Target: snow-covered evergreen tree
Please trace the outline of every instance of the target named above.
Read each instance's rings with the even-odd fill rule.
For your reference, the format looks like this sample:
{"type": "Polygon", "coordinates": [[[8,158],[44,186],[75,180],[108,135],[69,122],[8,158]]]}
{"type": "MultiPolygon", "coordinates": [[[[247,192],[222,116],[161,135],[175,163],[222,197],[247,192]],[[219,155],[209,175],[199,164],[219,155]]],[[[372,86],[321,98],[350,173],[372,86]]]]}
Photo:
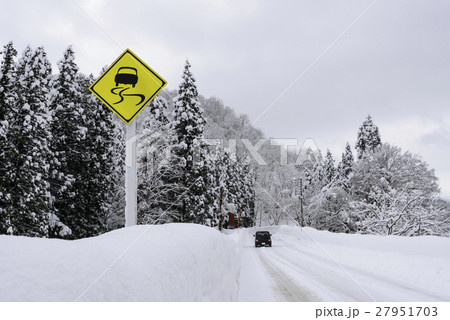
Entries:
{"type": "Polygon", "coordinates": [[[2,59],[0,67],[0,234],[5,234],[10,226],[10,222],[8,219],[8,213],[7,208],[10,207],[10,198],[13,186],[12,187],[11,182],[7,177],[7,173],[10,169],[11,163],[9,156],[11,150],[7,151],[12,146],[8,143],[7,134],[9,123],[10,111],[12,107],[12,103],[17,100],[17,94],[15,90],[16,71],[14,58],[18,55],[11,41],[1,50],[2,59]]]}
{"type": "Polygon", "coordinates": [[[317,155],[317,161],[314,163],[312,171],[312,176],[311,183],[309,188],[310,192],[316,192],[322,188],[325,184],[325,175],[324,160],[322,156],[322,154],[320,150],[318,150],[317,155]]]}
{"type": "Polygon", "coordinates": [[[124,140],[123,131],[119,128],[119,124],[113,120],[113,113],[89,92],[88,87],[94,80],[92,76],[86,78],[78,74],[77,81],[82,89],[82,107],[80,111],[81,117],[79,151],[83,156],[79,166],[74,175],[75,179],[74,185],[79,197],[78,206],[79,212],[71,216],[70,226],[75,238],[87,237],[97,235],[109,229],[113,215],[113,198],[109,198],[113,190],[117,190],[117,185],[122,182],[120,178],[123,174],[123,153],[118,155],[117,150],[123,151],[124,140]]]}
{"type": "Polygon", "coordinates": [[[340,172],[342,176],[348,178],[351,173],[353,170],[354,163],[354,159],[352,151],[350,146],[348,142],[347,142],[346,146],[345,151],[342,155],[341,166],[341,172],[340,172]]]}
{"type": "Polygon", "coordinates": [[[9,205],[6,209],[8,216],[8,234],[35,236],[48,236],[49,221],[51,220],[52,205],[49,185],[48,181],[50,152],[48,144],[50,140],[50,113],[48,109],[47,96],[51,82],[51,67],[44,50],[41,46],[34,51],[28,46],[23,53],[17,65],[17,79],[16,83],[17,97],[10,100],[10,108],[9,126],[7,134],[8,143],[11,147],[7,148],[8,152],[7,157],[11,160],[6,177],[12,187],[10,194],[9,205]]]}
{"type": "Polygon", "coordinates": [[[349,179],[353,170],[354,164],[354,159],[352,151],[350,146],[348,142],[347,142],[346,146],[345,151],[342,155],[341,161],[338,166],[337,173],[337,179],[338,184],[346,190],[348,190],[349,184],[349,179]]]}
{"type": "MultiPolygon", "coordinates": [[[[11,95],[15,95],[14,89],[16,73],[15,62],[14,60],[17,55],[17,51],[14,47],[12,42],[9,42],[3,49],[0,53],[3,56],[0,67],[0,143],[4,147],[6,138],[6,133],[8,126],[8,116],[9,110],[8,101],[11,97],[11,95]]],[[[3,147],[0,151],[0,160],[4,160],[3,147]]]]}
{"type": "Polygon", "coordinates": [[[103,217],[104,225],[107,231],[119,228],[124,227],[125,223],[125,203],[126,205],[125,196],[125,131],[123,125],[117,121],[112,137],[114,142],[111,146],[112,150],[110,162],[112,168],[114,169],[111,174],[110,179],[112,186],[107,192],[106,196],[108,208],[103,217]]]}
{"type": "MultiPolygon", "coordinates": [[[[79,190],[75,184],[75,177],[82,168],[82,164],[86,155],[86,149],[83,148],[80,142],[82,137],[86,134],[86,128],[83,126],[81,98],[81,88],[76,80],[78,72],[78,68],[74,60],[74,51],[70,45],[64,53],[63,57],[58,63],[59,73],[55,78],[53,89],[50,96],[50,109],[53,119],[51,128],[52,138],[50,143],[52,154],[52,158],[50,162],[50,167],[51,177],[50,181],[51,191],[54,201],[55,213],[64,224],[71,227],[77,224],[72,220],[74,216],[79,215],[82,210],[80,203],[79,190]]],[[[55,226],[55,230],[51,230],[50,236],[59,237],[69,235],[66,233],[61,235],[61,227],[55,226]]]]}
{"type": "Polygon", "coordinates": [[[327,149],[327,153],[325,157],[324,166],[324,180],[325,184],[329,184],[329,183],[333,182],[336,174],[335,161],[329,149],[327,149]]]}
{"type": "Polygon", "coordinates": [[[303,184],[304,188],[307,189],[311,186],[312,186],[313,180],[313,172],[312,168],[306,167],[303,170],[303,177],[304,175],[303,184]]]}
{"type": "Polygon", "coordinates": [[[242,177],[240,164],[239,159],[229,161],[226,175],[227,177],[226,185],[227,193],[227,202],[230,207],[234,209],[233,212],[235,215],[240,208],[240,202],[243,196],[241,186],[242,185],[241,180],[242,177]]]}
{"type": "MultiPolygon", "coordinates": [[[[153,132],[158,132],[165,129],[169,124],[168,112],[168,108],[167,101],[163,97],[157,96],[151,102],[148,107],[151,117],[147,117],[147,121],[151,121],[147,126],[154,128],[153,132]]],[[[163,135],[163,132],[160,132],[160,135],[163,135]]]]}
{"type": "Polygon", "coordinates": [[[201,139],[205,125],[205,121],[203,117],[203,111],[198,100],[198,93],[194,78],[190,70],[191,64],[186,60],[185,68],[182,76],[183,80],[179,87],[178,94],[174,99],[174,118],[173,127],[175,131],[177,146],[175,152],[179,153],[186,161],[186,167],[189,168],[192,166],[193,158],[193,144],[195,139],[201,139]]]}
{"type": "Polygon", "coordinates": [[[254,181],[255,177],[249,163],[245,163],[242,168],[242,175],[241,179],[242,187],[242,195],[243,197],[240,206],[240,211],[242,215],[243,219],[243,225],[250,227],[254,224],[255,214],[255,190],[254,181]]]}
{"type": "Polygon", "coordinates": [[[227,216],[226,217],[227,209],[226,211],[228,194],[227,181],[229,180],[228,175],[228,169],[230,165],[231,161],[228,149],[223,149],[215,162],[215,180],[217,185],[217,189],[218,207],[217,216],[218,214],[218,222],[219,230],[222,230],[223,225],[226,220],[227,216]]]}
{"type": "Polygon", "coordinates": [[[189,192],[186,199],[188,220],[200,224],[204,224],[210,226],[214,226],[218,225],[218,217],[217,217],[219,206],[219,194],[218,185],[216,182],[214,163],[213,159],[209,156],[208,151],[206,146],[202,146],[196,139],[194,143],[195,160],[192,169],[188,174],[190,184],[189,185],[189,192]]]}
{"type": "Polygon", "coordinates": [[[74,50],[69,46],[65,52],[63,58],[58,63],[59,73],[55,78],[54,88],[51,95],[51,108],[53,116],[52,137],[52,178],[51,183],[55,206],[55,212],[61,222],[53,227],[51,236],[58,237],[69,237],[75,239],[98,235],[108,229],[112,214],[112,206],[113,198],[111,193],[116,187],[118,177],[114,171],[123,171],[122,164],[117,168],[116,150],[124,141],[117,141],[119,131],[110,111],[89,92],[88,87],[94,80],[93,76],[87,77],[77,72],[78,68],[74,60],[74,50]]]}
{"type": "MultiPolygon", "coordinates": [[[[240,221],[241,225],[251,226],[254,222],[255,216],[255,200],[256,194],[254,182],[254,174],[251,165],[246,161],[242,161],[238,155],[235,160],[230,161],[227,174],[226,188],[227,192],[227,203],[229,207],[234,209],[233,213],[235,214],[239,213],[240,221]]],[[[273,196],[275,197],[279,196],[280,192],[283,188],[281,181],[277,181],[277,187],[270,190],[274,192],[273,196]]]]}
{"type": "Polygon", "coordinates": [[[365,152],[374,152],[377,147],[381,145],[381,140],[378,127],[374,124],[372,119],[370,114],[363,123],[359,129],[358,134],[357,141],[355,147],[357,151],[358,160],[362,158],[365,152]]]}
{"type": "MultiPolygon", "coordinates": [[[[182,76],[183,80],[179,87],[178,94],[174,99],[174,115],[173,128],[175,136],[175,145],[173,151],[175,161],[179,161],[183,172],[183,177],[177,181],[179,185],[190,190],[195,184],[198,188],[203,179],[198,175],[199,170],[194,170],[194,141],[201,138],[204,130],[205,122],[203,115],[203,111],[198,100],[198,93],[194,78],[190,70],[191,64],[186,60],[185,68],[182,76]]],[[[181,201],[179,208],[181,214],[180,221],[189,221],[196,220],[187,212],[192,212],[188,206],[195,208],[201,204],[202,199],[194,192],[188,192],[181,201]]]]}

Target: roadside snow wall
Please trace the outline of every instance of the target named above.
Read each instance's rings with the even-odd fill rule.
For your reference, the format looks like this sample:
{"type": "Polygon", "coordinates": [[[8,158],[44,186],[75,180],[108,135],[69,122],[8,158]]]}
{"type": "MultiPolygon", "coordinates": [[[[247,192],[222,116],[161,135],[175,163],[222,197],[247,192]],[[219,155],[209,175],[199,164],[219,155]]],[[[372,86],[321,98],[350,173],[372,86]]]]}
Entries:
{"type": "Polygon", "coordinates": [[[0,236],[0,301],[234,301],[238,299],[238,283],[240,263],[238,248],[233,237],[222,234],[214,229],[192,224],[169,224],[156,226],[139,226],[120,229],[97,237],[74,241],[56,240],[9,236],[0,236]]]}

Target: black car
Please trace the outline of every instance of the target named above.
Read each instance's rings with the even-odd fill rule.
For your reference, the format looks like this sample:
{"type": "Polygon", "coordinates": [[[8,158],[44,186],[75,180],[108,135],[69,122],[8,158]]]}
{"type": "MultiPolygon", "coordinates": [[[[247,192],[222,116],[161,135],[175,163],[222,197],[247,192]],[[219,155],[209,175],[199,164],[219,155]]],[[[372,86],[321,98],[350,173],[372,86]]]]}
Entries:
{"type": "Polygon", "coordinates": [[[131,84],[134,88],[138,80],[137,71],[135,68],[129,67],[122,67],[120,68],[119,68],[115,77],[116,88],[117,87],[119,83],[126,84],[131,84]]]}
{"type": "Polygon", "coordinates": [[[271,235],[268,231],[259,231],[254,235],[253,235],[255,238],[255,247],[266,246],[272,247],[271,235]]]}

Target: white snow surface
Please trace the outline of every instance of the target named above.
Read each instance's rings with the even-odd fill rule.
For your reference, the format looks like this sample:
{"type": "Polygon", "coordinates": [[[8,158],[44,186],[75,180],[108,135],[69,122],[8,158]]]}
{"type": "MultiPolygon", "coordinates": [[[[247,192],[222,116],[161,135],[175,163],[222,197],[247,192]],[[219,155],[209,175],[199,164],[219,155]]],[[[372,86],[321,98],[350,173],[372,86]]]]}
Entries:
{"type": "Polygon", "coordinates": [[[413,237],[337,234],[313,229],[288,226],[255,228],[240,231],[242,251],[242,260],[240,284],[240,301],[387,301],[450,301],[450,238],[438,237],[413,237]],[[252,236],[256,230],[269,230],[272,234],[272,247],[255,248],[252,236]]]}
{"type": "Polygon", "coordinates": [[[310,228],[301,228],[289,226],[227,230],[223,234],[214,229],[192,224],[168,224],[157,226],[140,226],[124,228],[97,237],[73,241],[7,236],[0,236],[0,301],[375,301],[450,301],[450,238],[430,237],[410,237],[335,234],[310,228]],[[267,230],[272,233],[273,244],[271,248],[255,248],[252,235],[258,230],[267,230]]]}
{"type": "Polygon", "coordinates": [[[232,301],[238,299],[238,289],[239,255],[235,252],[237,247],[232,237],[224,235],[211,228],[190,224],[169,224],[157,226],[137,226],[120,229],[97,237],[73,241],[7,236],[0,236],[0,301],[198,301],[232,301]]]}

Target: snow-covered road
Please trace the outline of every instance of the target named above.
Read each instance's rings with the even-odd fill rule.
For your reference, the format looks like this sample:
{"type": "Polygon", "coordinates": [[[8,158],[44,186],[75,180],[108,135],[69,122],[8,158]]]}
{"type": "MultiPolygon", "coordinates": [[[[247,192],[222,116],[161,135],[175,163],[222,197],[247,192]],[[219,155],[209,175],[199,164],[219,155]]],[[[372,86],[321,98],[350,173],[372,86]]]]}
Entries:
{"type": "Polygon", "coordinates": [[[416,245],[419,241],[409,238],[349,235],[324,233],[311,229],[304,229],[301,233],[298,228],[284,227],[280,228],[265,228],[273,234],[273,246],[269,248],[255,248],[253,244],[254,229],[240,231],[240,239],[242,258],[239,301],[450,301],[450,293],[447,288],[450,283],[450,273],[444,270],[450,259],[448,252],[435,253],[448,246],[448,240],[431,237],[419,240],[421,245],[416,245]]]}

